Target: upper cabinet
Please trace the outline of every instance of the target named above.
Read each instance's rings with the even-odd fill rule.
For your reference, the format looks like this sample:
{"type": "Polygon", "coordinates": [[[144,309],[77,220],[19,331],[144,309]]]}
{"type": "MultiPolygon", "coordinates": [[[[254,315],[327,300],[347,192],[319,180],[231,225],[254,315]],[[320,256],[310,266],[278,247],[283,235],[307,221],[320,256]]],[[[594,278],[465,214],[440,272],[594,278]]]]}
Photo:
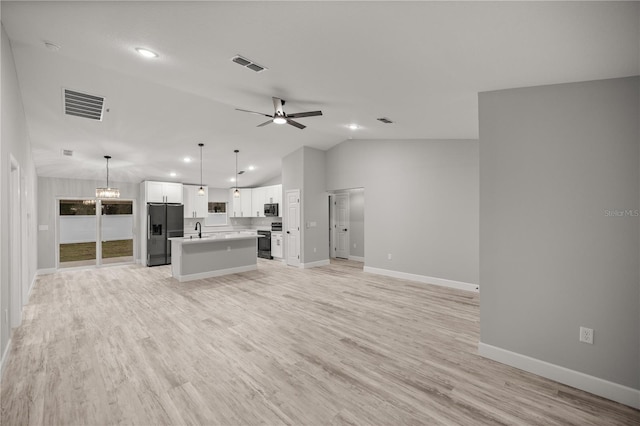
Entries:
{"type": "Polygon", "coordinates": [[[264,210],[265,198],[266,194],[265,187],[260,187],[258,188],[252,188],[252,215],[255,217],[264,217],[264,210]]]}
{"type": "Polygon", "coordinates": [[[265,191],[265,203],[277,204],[281,205],[279,207],[280,211],[282,208],[282,184],[277,184],[279,185],[275,185],[264,187],[265,191]]]}
{"type": "Polygon", "coordinates": [[[239,188],[240,197],[234,197],[233,193],[235,189],[230,189],[230,197],[232,208],[229,213],[229,217],[255,217],[255,212],[252,211],[252,193],[253,189],[249,188],[239,188]]]}
{"type": "Polygon", "coordinates": [[[282,211],[281,201],[282,185],[273,185],[269,186],[252,188],[252,215],[255,217],[265,217],[264,212],[264,204],[279,204],[279,211],[282,211]]]}
{"type": "Polygon", "coordinates": [[[208,211],[208,186],[203,187],[205,191],[204,195],[199,195],[198,192],[200,185],[183,185],[184,215],[185,218],[203,218],[207,217],[208,211]]]}
{"type": "Polygon", "coordinates": [[[145,189],[145,202],[168,203],[176,203],[183,204],[183,185],[180,183],[165,182],[149,181],[144,181],[145,189]]]}

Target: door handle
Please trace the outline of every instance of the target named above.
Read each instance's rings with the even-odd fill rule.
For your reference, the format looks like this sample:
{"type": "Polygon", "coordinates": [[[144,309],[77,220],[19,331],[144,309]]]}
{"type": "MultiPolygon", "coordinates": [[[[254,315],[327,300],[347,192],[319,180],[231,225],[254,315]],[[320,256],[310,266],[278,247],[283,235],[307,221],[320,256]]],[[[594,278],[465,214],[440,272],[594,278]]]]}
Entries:
{"type": "Polygon", "coordinates": [[[347,228],[345,228],[344,230],[346,233],[347,229],[347,228]]]}
{"type": "Polygon", "coordinates": [[[287,234],[290,234],[290,231],[286,231],[287,234]]]}

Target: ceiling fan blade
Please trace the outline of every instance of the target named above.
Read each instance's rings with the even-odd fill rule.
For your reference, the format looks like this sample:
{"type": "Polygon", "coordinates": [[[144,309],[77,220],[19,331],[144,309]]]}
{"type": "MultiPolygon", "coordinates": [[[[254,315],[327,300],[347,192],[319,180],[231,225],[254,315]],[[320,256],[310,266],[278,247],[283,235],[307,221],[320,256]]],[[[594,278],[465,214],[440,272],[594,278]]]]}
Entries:
{"type": "Polygon", "coordinates": [[[315,116],[320,116],[322,115],[322,111],[311,111],[309,112],[302,112],[298,113],[288,114],[287,117],[294,118],[299,118],[315,116]]]}
{"type": "Polygon", "coordinates": [[[283,103],[284,103],[282,99],[276,97],[272,97],[275,112],[274,115],[284,115],[283,107],[283,103]]]}
{"type": "Polygon", "coordinates": [[[273,120],[269,120],[265,122],[261,124],[260,124],[257,126],[255,127],[262,127],[269,124],[273,122],[273,120]]]}
{"type": "Polygon", "coordinates": [[[306,126],[299,123],[295,121],[291,120],[287,118],[287,124],[289,124],[300,129],[304,129],[306,126]]]}
{"type": "Polygon", "coordinates": [[[263,116],[270,117],[274,117],[271,115],[267,114],[253,111],[241,109],[236,108],[237,111],[246,112],[263,116]]]}

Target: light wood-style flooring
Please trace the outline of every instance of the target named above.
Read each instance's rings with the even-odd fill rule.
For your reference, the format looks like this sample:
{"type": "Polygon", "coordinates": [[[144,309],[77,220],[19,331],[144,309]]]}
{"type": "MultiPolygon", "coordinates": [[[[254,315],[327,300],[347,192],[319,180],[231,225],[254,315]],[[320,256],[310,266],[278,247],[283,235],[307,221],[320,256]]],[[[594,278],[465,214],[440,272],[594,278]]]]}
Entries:
{"type": "Polygon", "coordinates": [[[303,270],[260,259],[257,271],[179,284],[170,277],[169,267],[117,266],[99,269],[66,271],[38,278],[20,328],[15,331],[10,357],[2,382],[1,425],[96,425],[119,424],[154,425],[282,425],[437,425],[515,424],[520,425],[639,425],[639,411],[477,356],[479,325],[479,298],[477,294],[364,273],[359,262],[335,261],[329,266],[303,270]]]}

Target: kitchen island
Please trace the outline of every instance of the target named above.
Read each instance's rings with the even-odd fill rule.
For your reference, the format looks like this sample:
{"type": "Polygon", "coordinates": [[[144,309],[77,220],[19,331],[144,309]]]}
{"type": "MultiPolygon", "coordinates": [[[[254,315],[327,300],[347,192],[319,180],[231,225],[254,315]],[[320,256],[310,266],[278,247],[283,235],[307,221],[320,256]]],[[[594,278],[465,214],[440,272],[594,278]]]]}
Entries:
{"type": "Polygon", "coordinates": [[[171,238],[172,272],[173,277],[182,282],[248,271],[257,269],[257,238],[261,237],[252,233],[238,232],[232,233],[223,233],[208,235],[201,237],[189,237],[171,238]]]}

